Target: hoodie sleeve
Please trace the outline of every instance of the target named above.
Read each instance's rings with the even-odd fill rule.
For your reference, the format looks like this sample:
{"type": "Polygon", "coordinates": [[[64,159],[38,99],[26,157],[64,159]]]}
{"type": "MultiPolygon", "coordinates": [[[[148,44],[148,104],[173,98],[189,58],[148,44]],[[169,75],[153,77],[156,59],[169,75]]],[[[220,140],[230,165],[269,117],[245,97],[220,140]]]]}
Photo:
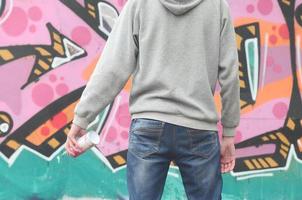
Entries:
{"type": "Polygon", "coordinates": [[[96,66],[83,92],[79,102],[77,104],[74,111],[74,116],[73,123],[85,129],[108,104],[113,101],[116,96],[120,92],[135,69],[137,61],[138,51],[138,45],[137,41],[139,20],[138,16],[138,12],[135,4],[135,0],[128,0],[121,11],[112,28],[102,52],[101,56],[97,62],[96,66]]]}
{"type": "Polygon", "coordinates": [[[235,34],[234,26],[233,26],[229,7],[226,1],[222,0],[221,3],[221,23],[220,46],[219,67],[218,78],[221,89],[220,93],[222,102],[221,121],[223,128],[223,136],[235,136],[235,128],[239,125],[240,115],[240,98],[239,75],[239,65],[237,48],[235,34]]]}

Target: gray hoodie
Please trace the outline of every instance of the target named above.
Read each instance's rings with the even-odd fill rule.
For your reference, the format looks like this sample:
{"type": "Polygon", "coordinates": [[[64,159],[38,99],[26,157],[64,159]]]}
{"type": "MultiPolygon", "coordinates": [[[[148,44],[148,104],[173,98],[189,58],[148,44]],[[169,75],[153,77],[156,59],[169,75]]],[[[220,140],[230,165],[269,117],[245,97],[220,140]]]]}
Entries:
{"type": "Polygon", "coordinates": [[[219,118],[213,98],[217,81],[219,82],[221,88],[220,92],[222,103],[221,120],[224,136],[235,136],[235,128],[239,125],[240,111],[238,57],[234,29],[228,5],[226,0],[128,0],[121,12],[109,36],[100,58],[92,75],[89,80],[80,100],[75,109],[74,123],[85,129],[89,123],[93,121],[98,113],[111,103],[124,86],[128,79],[133,75],[132,86],[129,101],[129,111],[132,118],[147,118],[156,119],[179,125],[198,129],[217,130],[217,124],[219,118]]]}

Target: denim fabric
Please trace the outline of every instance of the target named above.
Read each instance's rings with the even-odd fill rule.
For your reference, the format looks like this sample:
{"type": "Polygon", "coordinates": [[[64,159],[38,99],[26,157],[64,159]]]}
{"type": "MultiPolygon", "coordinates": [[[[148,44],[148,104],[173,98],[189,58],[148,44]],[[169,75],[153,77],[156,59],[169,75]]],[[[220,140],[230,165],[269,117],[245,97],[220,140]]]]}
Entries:
{"type": "Polygon", "coordinates": [[[220,167],[220,144],[217,131],[213,130],[205,130],[195,129],[153,119],[141,118],[132,119],[129,131],[129,143],[127,155],[127,184],[130,200],[160,200],[162,196],[165,183],[170,164],[172,160],[176,163],[180,171],[186,194],[189,200],[221,200],[221,195],[223,182],[220,167]]]}

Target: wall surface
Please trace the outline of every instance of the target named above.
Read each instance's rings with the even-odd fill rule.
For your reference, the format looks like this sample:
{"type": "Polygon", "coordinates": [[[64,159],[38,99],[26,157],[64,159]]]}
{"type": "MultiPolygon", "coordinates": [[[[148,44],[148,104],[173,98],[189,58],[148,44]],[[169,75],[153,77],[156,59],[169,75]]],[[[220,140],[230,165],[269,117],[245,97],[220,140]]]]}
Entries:
{"type": "MultiPolygon", "coordinates": [[[[128,130],[130,123],[130,116],[128,112],[128,102],[131,78],[112,103],[105,108],[90,126],[101,135],[101,142],[96,147],[75,159],[63,154],[66,135],[70,127],[74,108],[101,53],[107,38],[126,0],[113,0],[107,1],[93,0],[0,0],[0,200],[12,199],[70,199],[74,198],[127,199],[126,172],[126,155],[128,143],[128,130]]],[[[223,200],[251,200],[274,199],[298,200],[302,198],[301,182],[302,174],[302,104],[301,97],[302,75],[301,62],[302,10],[302,0],[228,0],[236,30],[237,44],[240,61],[241,113],[241,122],[236,135],[236,165],[232,173],[223,174],[223,200]]],[[[180,174],[176,166],[171,165],[165,187],[163,199],[170,200],[179,200],[186,199],[180,174]]],[[[215,98],[219,111],[221,108],[220,97],[217,91],[215,98]]]]}

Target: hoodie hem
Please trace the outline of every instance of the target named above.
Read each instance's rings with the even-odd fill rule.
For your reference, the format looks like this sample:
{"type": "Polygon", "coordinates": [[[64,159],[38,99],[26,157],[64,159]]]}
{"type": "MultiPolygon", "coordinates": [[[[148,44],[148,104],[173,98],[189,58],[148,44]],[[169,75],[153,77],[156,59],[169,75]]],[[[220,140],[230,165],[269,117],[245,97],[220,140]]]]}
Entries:
{"type": "Polygon", "coordinates": [[[140,118],[148,118],[152,119],[159,120],[169,123],[186,127],[190,128],[206,130],[213,130],[218,131],[217,123],[206,122],[201,120],[196,120],[191,118],[187,118],[183,116],[178,115],[174,115],[162,113],[154,112],[143,112],[141,113],[135,113],[131,114],[131,119],[140,118]]]}

